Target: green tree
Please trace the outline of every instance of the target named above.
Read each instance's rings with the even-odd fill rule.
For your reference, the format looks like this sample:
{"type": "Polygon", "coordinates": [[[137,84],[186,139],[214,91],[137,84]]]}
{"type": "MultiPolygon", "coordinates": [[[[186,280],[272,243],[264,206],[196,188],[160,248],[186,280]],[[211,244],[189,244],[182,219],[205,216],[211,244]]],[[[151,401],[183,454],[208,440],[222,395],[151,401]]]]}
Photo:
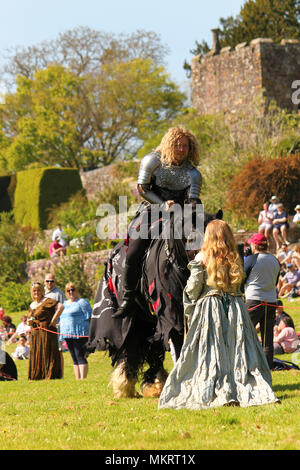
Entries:
{"type": "Polygon", "coordinates": [[[133,158],[144,141],[162,122],[174,118],[183,106],[184,96],[166,74],[163,67],[157,65],[150,59],[133,59],[128,62],[113,61],[102,65],[97,74],[78,76],[61,65],[50,65],[46,69],[36,71],[33,78],[18,76],[16,93],[9,94],[4,105],[0,106],[0,152],[1,166],[10,170],[20,170],[35,162],[43,166],[55,165],[90,169],[109,164],[118,159],[133,158]]]}

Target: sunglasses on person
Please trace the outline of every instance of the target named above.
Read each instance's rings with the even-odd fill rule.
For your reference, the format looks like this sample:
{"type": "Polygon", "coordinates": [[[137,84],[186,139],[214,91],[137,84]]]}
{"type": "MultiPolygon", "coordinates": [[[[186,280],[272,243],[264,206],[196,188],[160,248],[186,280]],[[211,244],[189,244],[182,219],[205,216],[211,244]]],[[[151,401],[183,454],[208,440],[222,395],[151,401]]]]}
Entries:
{"type": "Polygon", "coordinates": [[[45,282],[49,283],[53,283],[56,281],[52,280],[45,280],[45,282]]]}
{"type": "Polygon", "coordinates": [[[75,291],[77,289],[73,288],[71,288],[67,290],[67,293],[71,293],[75,291]]]}

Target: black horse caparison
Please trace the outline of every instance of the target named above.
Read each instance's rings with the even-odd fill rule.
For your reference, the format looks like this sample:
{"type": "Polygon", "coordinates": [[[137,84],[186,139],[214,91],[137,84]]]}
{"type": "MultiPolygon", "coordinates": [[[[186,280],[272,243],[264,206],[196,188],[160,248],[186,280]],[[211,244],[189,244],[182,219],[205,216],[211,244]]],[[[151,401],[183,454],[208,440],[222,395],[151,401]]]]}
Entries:
{"type": "MultiPolygon", "coordinates": [[[[142,383],[140,388],[143,396],[159,397],[168,374],[163,366],[166,351],[170,351],[170,341],[172,342],[178,359],[184,338],[183,291],[189,276],[189,271],[187,267],[191,254],[185,250],[185,240],[173,237],[172,232],[170,237],[166,239],[160,236],[152,241],[143,261],[143,273],[138,287],[135,305],[130,316],[121,319],[112,317],[122,301],[122,271],[124,266],[126,254],[126,245],[125,241],[120,242],[112,251],[105,265],[105,269],[97,291],[91,320],[89,338],[87,346],[88,353],[99,351],[108,351],[114,368],[111,379],[114,397],[125,398],[138,396],[135,387],[140,375],[142,383]]],[[[205,214],[204,221],[204,227],[213,219],[221,219],[223,215],[221,210],[216,214],[205,214]]]]}

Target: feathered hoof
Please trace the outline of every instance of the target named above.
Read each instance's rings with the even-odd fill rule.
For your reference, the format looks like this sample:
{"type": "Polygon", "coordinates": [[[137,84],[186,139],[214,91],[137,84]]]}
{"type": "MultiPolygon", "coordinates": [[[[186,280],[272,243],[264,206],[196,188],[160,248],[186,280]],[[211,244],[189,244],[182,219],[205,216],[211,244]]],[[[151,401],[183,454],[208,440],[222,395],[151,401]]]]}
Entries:
{"type": "Polygon", "coordinates": [[[141,386],[141,390],[142,396],[146,398],[150,397],[153,398],[159,398],[160,395],[162,391],[165,382],[161,382],[157,377],[152,383],[150,382],[144,382],[141,386]]]}
{"type": "MultiPolygon", "coordinates": [[[[142,396],[146,398],[146,397],[159,398],[163,388],[168,376],[168,372],[163,368],[161,368],[156,374],[155,379],[150,381],[149,379],[144,381],[141,386],[141,390],[142,396]]],[[[147,373],[146,375],[145,379],[147,377],[147,373]]]]}
{"type": "Polygon", "coordinates": [[[124,363],[122,363],[116,367],[111,376],[110,384],[113,390],[113,394],[115,398],[135,398],[139,397],[139,395],[135,388],[137,380],[127,376],[124,363]]]}

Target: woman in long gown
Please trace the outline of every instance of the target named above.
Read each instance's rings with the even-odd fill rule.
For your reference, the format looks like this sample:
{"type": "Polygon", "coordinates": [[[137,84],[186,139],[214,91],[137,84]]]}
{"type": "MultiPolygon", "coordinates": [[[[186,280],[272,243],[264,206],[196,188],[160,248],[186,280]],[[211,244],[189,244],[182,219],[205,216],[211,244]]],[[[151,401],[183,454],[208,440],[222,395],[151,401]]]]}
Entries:
{"type": "Polygon", "coordinates": [[[49,298],[44,297],[44,293],[43,284],[36,282],[31,285],[31,294],[33,301],[30,305],[28,313],[29,325],[32,327],[30,337],[29,365],[28,374],[28,379],[32,380],[51,379],[57,379],[62,378],[62,367],[58,343],[56,323],[57,319],[63,311],[63,306],[61,303],[49,298]]]}
{"type": "Polygon", "coordinates": [[[188,330],[180,356],[166,382],[159,400],[158,408],[174,408],[203,409],[233,404],[244,407],[279,402],[272,390],[272,378],[265,356],[239,290],[243,277],[243,269],[232,232],[228,224],[221,220],[213,220],[206,228],[202,249],[189,264],[191,274],[184,291],[184,309],[188,330]]]}

